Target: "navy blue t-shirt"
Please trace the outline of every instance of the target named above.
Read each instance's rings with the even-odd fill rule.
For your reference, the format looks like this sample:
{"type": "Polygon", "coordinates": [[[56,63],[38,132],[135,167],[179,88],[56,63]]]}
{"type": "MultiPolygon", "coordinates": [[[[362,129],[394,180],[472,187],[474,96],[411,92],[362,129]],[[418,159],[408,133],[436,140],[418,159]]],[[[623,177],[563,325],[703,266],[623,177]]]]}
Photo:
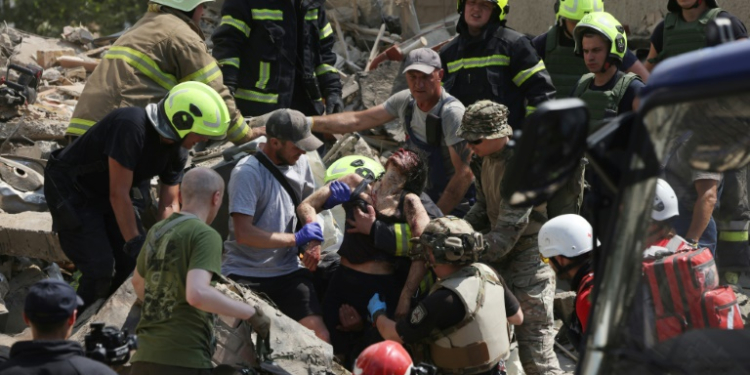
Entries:
{"type": "MultiPolygon", "coordinates": [[[[544,60],[546,56],[547,32],[536,37],[531,41],[540,57],[544,60]]],[[[622,71],[626,71],[632,67],[638,60],[635,54],[631,50],[626,50],[620,69],[622,71]]],[[[560,28],[559,33],[559,45],[566,47],[575,47],[575,40],[564,35],[564,31],[560,28]]],[[[581,64],[584,65],[583,59],[581,59],[581,64]]]]}
{"type": "Polygon", "coordinates": [[[68,164],[82,166],[98,162],[107,167],[102,170],[86,174],[78,177],[78,183],[85,191],[88,202],[100,206],[109,206],[109,179],[108,158],[111,157],[127,169],[133,171],[133,186],[137,186],[143,181],[149,180],[158,175],[161,183],[167,185],[175,185],[181,182],[184,167],[187,161],[188,150],[184,149],[179,142],[168,144],[162,142],[161,138],[147,117],[145,109],[130,107],[114,110],[93,126],[84,134],[63,150],[57,158],[68,164]]]}

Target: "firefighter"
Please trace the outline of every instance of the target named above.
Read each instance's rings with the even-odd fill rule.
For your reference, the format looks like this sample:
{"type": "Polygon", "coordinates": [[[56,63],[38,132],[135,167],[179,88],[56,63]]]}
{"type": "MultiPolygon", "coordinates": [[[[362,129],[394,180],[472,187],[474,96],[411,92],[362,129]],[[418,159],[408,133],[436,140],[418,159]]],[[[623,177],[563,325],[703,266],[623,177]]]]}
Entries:
{"type": "Polygon", "coordinates": [[[578,97],[585,101],[590,113],[589,131],[590,135],[601,126],[604,120],[632,110],[637,107],[636,97],[640,89],[645,86],[638,75],[634,73],[624,73],[619,70],[627,50],[627,41],[623,27],[613,16],[605,12],[596,12],[585,15],[574,29],[575,46],[575,54],[583,58],[590,73],[583,75],[576,85],[573,96],[578,97]]]}
{"type": "MultiPolygon", "coordinates": [[[[603,0],[557,0],[555,4],[556,22],[547,32],[536,37],[532,41],[537,52],[544,61],[547,70],[551,76],[557,92],[555,97],[560,98],[570,97],[572,91],[580,77],[589,72],[575,55],[574,51],[575,43],[573,37],[573,30],[580,20],[586,15],[593,12],[601,12],[605,10],[603,0]]],[[[621,71],[636,73],[646,82],[650,73],[630,50],[626,50],[622,63],[619,67],[621,71]]]]}
{"type": "Polygon", "coordinates": [[[707,46],[706,31],[706,25],[717,18],[725,18],[730,21],[732,30],[736,39],[743,39],[748,37],[747,30],[744,24],[734,16],[719,8],[717,0],[668,0],[668,12],[663,21],[657,25],[651,36],[651,45],[645,66],[650,72],[660,61],[684,53],[700,49],[707,46]]]}
{"type": "Polygon", "coordinates": [[[228,0],[223,4],[221,23],[212,36],[214,44],[213,54],[217,58],[224,76],[224,82],[234,94],[239,110],[246,116],[258,116],[280,108],[289,108],[298,110],[308,116],[335,113],[343,111],[342,86],[338,72],[335,66],[336,56],[332,49],[334,41],[332,28],[327,19],[323,1],[315,0],[282,1],[260,0],[254,1],[228,0]]]}
{"type": "Polygon", "coordinates": [[[77,293],[89,307],[98,299],[108,297],[133,271],[136,258],[145,239],[144,231],[137,219],[129,194],[131,187],[158,176],[160,181],[159,220],[179,211],[178,193],[189,150],[198,142],[225,138],[230,118],[230,114],[222,97],[210,87],[199,82],[189,81],[177,85],[158,104],[150,104],[145,108],[130,107],[115,109],[69,146],[52,153],[46,166],[44,191],[53,221],[53,230],[57,232],[62,250],[82,273],[77,293]]]}
{"type": "Polygon", "coordinates": [[[508,0],[458,0],[457,10],[460,15],[457,26],[458,36],[441,50],[440,56],[445,74],[443,78],[444,88],[467,107],[479,100],[485,99],[508,106],[511,116],[508,121],[512,127],[518,128],[526,114],[532,112],[539,103],[551,99],[556,95],[550,76],[528,37],[505,26],[509,8],[508,0]]]}
{"type": "Polygon", "coordinates": [[[199,24],[205,5],[215,0],[154,0],[149,2],[147,13],[132,27],[116,41],[88,79],[71,119],[66,136],[79,137],[113,110],[122,107],[144,107],[151,103],[157,103],[178,83],[186,81],[196,81],[207,84],[219,93],[225,101],[232,118],[226,139],[239,145],[264,134],[264,128],[250,129],[237,109],[233,98],[223,82],[221,71],[216,62],[208,52],[199,24]]]}

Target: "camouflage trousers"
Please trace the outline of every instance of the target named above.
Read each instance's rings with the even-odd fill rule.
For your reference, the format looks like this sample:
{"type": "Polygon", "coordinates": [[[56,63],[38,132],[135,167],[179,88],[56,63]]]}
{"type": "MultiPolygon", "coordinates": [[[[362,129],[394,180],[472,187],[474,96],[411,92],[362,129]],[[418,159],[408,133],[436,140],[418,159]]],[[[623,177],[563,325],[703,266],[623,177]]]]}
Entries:
{"type": "Polygon", "coordinates": [[[506,258],[499,262],[491,264],[501,275],[506,283],[518,300],[524,316],[523,325],[515,327],[519,350],[519,355],[524,371],[527,375],[544,374],[562,374],[558,360],[554,350],[554,340],[555,334],[553,320],[553,304],[556,285],[554,272],[549,265],[542,262],[539,253],[536,235],[523,237],[506,258]]]}

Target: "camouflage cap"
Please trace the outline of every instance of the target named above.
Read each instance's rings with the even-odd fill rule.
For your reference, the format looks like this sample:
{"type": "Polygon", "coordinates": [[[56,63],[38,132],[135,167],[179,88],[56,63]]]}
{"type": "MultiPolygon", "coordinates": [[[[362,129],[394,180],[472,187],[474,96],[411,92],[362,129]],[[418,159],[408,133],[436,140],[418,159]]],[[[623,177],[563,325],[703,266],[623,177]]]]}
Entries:
{"type": "Polygon", "coordinates": [[[433,255],[437,263],[468,264],[477,261],[480,253],[487,247],[481,233],[475,232],[472,226],[465,220],[452,216],[445,216],[431,221],[425,228],[420,237],[412,240],[419,243],[424,246],[429,246],[433,251],[433,255]]]}
{"type": "Polygon", "coordinates": [[[468,141],[483,139],[498,139],[512,134],[512,129],[507,121],[509,114],[508,108],[504,105],[487,100],[483,100],[475,103],[466,108],[461,124],[456,135],[468,141]]]}

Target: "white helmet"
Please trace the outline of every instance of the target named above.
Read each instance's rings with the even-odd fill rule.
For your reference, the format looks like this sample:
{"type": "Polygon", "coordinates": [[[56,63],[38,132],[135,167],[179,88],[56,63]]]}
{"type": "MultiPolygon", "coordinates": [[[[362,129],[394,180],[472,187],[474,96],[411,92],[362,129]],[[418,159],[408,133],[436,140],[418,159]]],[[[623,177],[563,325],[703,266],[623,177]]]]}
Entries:
{"type": "Polygon", "coordinates": [[[592,227],[587,220],[580,216],[575,214],[567,214],[558,216],[546,222],[541,228],[538,234],[539,250],[543,257],[548,258],[559,255],[571,258],[575,257],[590,251],[593,249],[593,242],[592,227]]]}
{"type": "Polygon", "coordinates": [[[652,212],[651,219],[658,221],[663,221],[679,215],[678,207],[678,203],[675,191],[672,188],[664,179],[658,179],[657,181],[652,212]]]}

